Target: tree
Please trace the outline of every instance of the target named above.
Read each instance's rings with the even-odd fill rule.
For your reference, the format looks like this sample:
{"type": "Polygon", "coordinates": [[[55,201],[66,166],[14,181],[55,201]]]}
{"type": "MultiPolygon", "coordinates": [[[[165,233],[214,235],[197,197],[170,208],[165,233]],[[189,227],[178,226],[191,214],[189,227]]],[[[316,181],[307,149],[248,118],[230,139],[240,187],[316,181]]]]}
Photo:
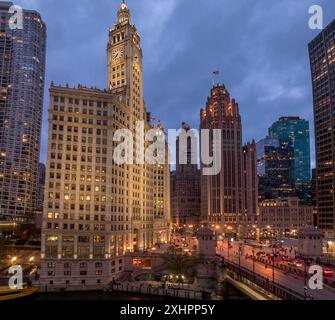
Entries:
{"type": "Polygon", "coordinates": [[[7,254],[7,250],[5,246],[5,241],[4,237],[0,235],[0,261],[3,262],[6,260],[7,254]]]}
{"type": "Polygon", "coordinates": [[[194,257],[187,255],[182,254],[182,250],[178,249],[173,246],[171,246],[167,251],[167,253],[165,258],[165,262],[167,266],[167,268],[173,275],[178,276],[179,276],[178,281],[178,282],[182,282],[182,278],[180,276],[184,275],[189,273],[189,272],[199,261],[199,257],[194,257]]]}

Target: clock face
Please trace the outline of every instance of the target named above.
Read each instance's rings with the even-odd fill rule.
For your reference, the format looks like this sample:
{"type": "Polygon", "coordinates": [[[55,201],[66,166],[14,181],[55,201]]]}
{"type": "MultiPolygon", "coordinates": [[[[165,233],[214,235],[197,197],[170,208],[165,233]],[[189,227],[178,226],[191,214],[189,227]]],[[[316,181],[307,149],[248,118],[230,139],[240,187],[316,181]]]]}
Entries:
{"type": "Polygon", "coordinates": [[[118,60],[124,58],[124,50],[123,48],[119,48],[112,51],[112,59],[114,60],[118,60]]]}

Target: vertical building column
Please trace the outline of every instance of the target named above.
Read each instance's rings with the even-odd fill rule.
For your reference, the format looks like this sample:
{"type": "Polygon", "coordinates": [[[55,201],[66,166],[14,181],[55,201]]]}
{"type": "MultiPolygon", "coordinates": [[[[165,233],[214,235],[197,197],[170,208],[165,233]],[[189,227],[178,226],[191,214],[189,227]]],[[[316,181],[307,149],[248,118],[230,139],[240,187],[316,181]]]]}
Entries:
{"type": "Polygon", "coordinates": [[[75,235],[74,238],[74,259],[78,259],[78,235],[75,235]]]}
{"type": "Polygon", "coordinates": [[[58,234],[58,259],[61,259],[62,257],[62,235],[58,234]]]}
{"type": "Polygon", "coordinates": [[[90,259],[93,259],[93,241],[94,241],[92,236],[90,236],[90,243],[89,241],[90,245],[90,254],[89,255],[90,259]]]}

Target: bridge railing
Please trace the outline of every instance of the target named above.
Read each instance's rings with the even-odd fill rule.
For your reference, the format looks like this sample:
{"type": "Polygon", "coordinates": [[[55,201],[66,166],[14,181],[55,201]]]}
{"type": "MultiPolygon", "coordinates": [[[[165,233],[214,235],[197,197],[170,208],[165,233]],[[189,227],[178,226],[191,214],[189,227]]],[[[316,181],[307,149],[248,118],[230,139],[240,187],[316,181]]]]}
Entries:
{"type": "Polygon", "coordinates": [[[253,283],[269,292],[278,297],[285,300],[305,300],[305,296],[289,288],[283,286],[277,283],[272,282],[268,279],[256,273],[254,273],[248,269],[231,262],[223,262],[223,266],[233,273],[235,279],[245,279],[253,283]]]}

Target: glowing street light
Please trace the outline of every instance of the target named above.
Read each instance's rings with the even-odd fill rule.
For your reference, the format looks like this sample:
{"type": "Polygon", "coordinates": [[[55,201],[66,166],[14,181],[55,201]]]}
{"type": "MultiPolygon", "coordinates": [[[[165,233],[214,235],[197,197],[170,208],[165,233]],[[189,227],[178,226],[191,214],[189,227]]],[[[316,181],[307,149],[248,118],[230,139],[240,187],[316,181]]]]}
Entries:
{"type": "Polygon", "coordinates": [[[17,261],[17,257],[13,257],[11,260],[11,262],[12,264],[16,262],[17,261]]]}

